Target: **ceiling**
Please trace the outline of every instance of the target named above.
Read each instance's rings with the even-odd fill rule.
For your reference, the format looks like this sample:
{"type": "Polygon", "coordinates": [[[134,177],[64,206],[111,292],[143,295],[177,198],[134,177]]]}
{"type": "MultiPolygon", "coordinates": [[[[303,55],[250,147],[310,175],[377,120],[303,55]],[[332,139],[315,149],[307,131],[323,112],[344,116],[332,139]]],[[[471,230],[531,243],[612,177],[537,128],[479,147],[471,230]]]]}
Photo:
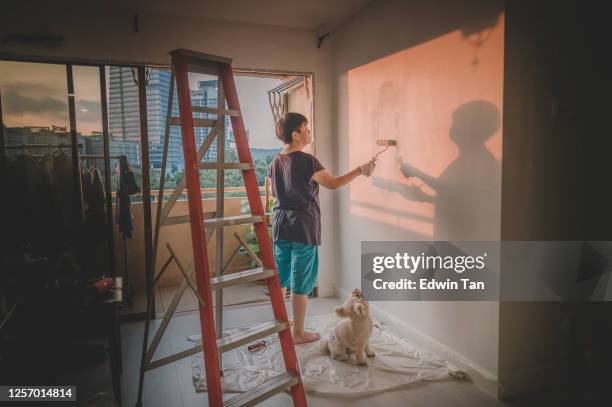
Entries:
{"type": "Polygon", "coordinates": [[[221,0],[128,0],[137,12],[151,12],[220,20],[253,23],[303,29],[316,29],[322,26],[333,26],[354,14],[373,0],[221,0]]]}

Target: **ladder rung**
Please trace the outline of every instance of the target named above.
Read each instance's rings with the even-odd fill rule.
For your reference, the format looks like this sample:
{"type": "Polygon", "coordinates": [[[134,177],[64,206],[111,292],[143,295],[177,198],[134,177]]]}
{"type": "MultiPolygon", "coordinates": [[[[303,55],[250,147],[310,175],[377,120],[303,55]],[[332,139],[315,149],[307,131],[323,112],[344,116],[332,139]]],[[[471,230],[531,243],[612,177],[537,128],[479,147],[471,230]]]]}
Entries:
{"type": "Polygon", "coordinates": [[[257,268],[251,269],[239,272],[235,272],[218,277],[211,278],[211,286],[214,291],[226,287],[264,279],[274,276],[274,269],[268,269],[259,267],[257,268]]]}
{"type": "MultiPolygon", "coordinates": [[[[190,219],[189,215],[185,215],[181,215],[169,217],[166,218],[161,226],[167,226],[180,224],[189,223],[190,219]]],[[[216,212],[206,212],[204,213],[205,221],[207,220],[205,219],[213,218],[216,212]]]]}
{"type": "MultiPolygon", "coordinates": [[[[282,331],[287,328],[287,324],[280,321],[274,320],[255,325],[218,339],[217,340],[217,348],[218,352],[226,352],[259,339],[263,338],[282,331]]],[[[169,356],[158,359],[149,363],[145,370],[148,371],[197,354],[202,351],[202,342],[200,338],[194,346],[190,348],[169,356]]]]}
{"type": "Polygon", "coordinates": [[[226,352],[259,339],[263,338],[287,329],[287,324],[281,321],[275,320],[255,325],[223,337],[217,340],[217,347],[219,352],[226,352]]]}
{"type": "Polygon", "coordinates": [[[166,357],[161,358],[151,362],[145,367],[145,371],[149,371],[160,367],[176,361],[181,360],[187,357],[195,355],[202,351],[202,346],[201,341],[198,344],[188,349],[166,357]]]}
{"type": "Polygon", "coordinates": [[[263,216],[243,215],[236,215],[238,216],[233,216],[217,218],[213,218],[205,220],[204,223],[205,228],[215,228],[234,225],[253,223],[259,223],[263,221],[263,216]]]}
{"type": "Polygon", "coordinates": [[[252,165],[248,163],[226,163],[205,162],[199,164],[199,169],[229,169],[250,170],[252,167],[252,165]]]}
{"type": "MultiPolygon", "coordinates": [[[[215,126],[217,121],[208,119],[193,118],[194,127],[213,127],[215,126]]],[[[180,126],[180,118],[178,117],[171,117],[169,121],[171,125],[176,126],[180,126]]]]}
{"type": "Polygon", "coordinates": [[[219,115],[224,115],[237,117],[241,115],[240,114],[238,110],[220,109],[215,108],[200,106],[192,106],[192,111],[194,112],[203,113],[207,113],[219,115]]]}
{"type": "MultiPolygon", "coordinates": [[[[205,219],[204,224],[205,228],[215,228],[242,224],[262,222],[262,216],[242,215],[236,215],[238,216],[233,216],[218,218],[205,219]]],[[[189,223],[190,219],[189,215],[180,215],[178,216],[167,217],[163,225],[162,226],[176,225],[179,224],[189,223]]]]}
{"type": "Polygon", "coordinates": [[[286,372],[278,376],[274,377],[263,383],[253,388],[230,399],[224,404],[226,407],[249,406],[255,405],[269,398],[290,388],[298,383],[298,378],[290,373],[286,372]]]}

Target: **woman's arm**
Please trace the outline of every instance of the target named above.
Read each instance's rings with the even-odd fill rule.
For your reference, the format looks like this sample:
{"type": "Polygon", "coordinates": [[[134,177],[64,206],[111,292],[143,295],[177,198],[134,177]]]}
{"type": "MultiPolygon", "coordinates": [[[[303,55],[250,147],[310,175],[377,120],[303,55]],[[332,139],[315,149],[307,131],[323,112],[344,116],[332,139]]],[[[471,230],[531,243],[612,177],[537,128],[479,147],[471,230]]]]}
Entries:
{"type": "Polygon", "coordinates": [[[340,187],[345,185],[361,174],[361,170],[359,166],[353,170],[341,176],[335,177],[328,172],[328,171],[324,169],[317,172],[313,174],[312,179],[321,185],[329,189],[335,190],[340,187]]]}
{"type": "Polygon", "coordinates": [[[414,177],[419,178],[435,190],[439,189],[438,188],[438,179],[428,174],[409,164],[402,161],[401,157],[396,159],[400,166],[400,170],[405,177],[414,177]]]}

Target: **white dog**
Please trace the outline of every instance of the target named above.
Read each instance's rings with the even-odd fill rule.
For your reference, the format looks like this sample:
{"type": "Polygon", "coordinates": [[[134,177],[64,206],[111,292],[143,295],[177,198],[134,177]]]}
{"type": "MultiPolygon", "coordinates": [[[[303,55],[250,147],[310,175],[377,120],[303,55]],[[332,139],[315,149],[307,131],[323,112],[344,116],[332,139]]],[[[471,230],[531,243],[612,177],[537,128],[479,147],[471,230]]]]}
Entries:
{"type": "Polygon", "coordinates": [[[320,342],[320,351],[329,354],[335,359],[341,361],[346,361],[349,357],[349,353],[355,353],[357,365],[363,366],[367,365],[366,356],[371,357],[375,356],[375,353],[368,342],[373,329],[373,323],[370,317],[369,310],[369,305],[367,301],[361,298],[361,291],[358,289],[354,289],[350,298],[341,306],[336,308],[334,313],[343,319],[335,328],[331,337],[320,342]]]}

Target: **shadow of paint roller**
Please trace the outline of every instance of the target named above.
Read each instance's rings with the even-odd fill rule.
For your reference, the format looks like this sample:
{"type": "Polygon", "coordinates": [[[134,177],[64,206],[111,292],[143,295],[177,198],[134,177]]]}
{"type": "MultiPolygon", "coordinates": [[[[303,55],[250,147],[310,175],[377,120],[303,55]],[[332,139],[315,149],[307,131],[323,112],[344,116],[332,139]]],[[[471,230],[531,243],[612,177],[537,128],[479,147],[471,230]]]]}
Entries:
{"type": "Polygon", "coordinates": [[[397,140],[393,139],[377,139],[375,143],[379,146],[385,146],[385,148],[374,155],[372,161],[375,162],[378,158],[378,156],[384,152],[391,146],[397,146],[397,140]]]}

